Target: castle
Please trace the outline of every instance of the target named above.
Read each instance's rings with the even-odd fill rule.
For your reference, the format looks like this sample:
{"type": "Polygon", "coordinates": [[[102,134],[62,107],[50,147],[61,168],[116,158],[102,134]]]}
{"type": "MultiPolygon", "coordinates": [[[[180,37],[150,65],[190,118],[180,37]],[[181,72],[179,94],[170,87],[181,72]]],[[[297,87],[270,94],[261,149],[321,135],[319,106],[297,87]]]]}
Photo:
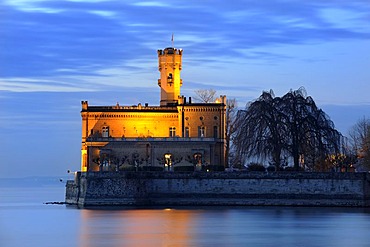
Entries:
{"type": "Polygon", "coordinates": [[[160,106],[151,106],[146,103],[133,106],[122,106],[118,104],[111,106],[90,106],[87,101],[81,101],[82,107],[81,113],[82,123],[81,171],[118,171],[122,170],[151,171],[189,171],[221,169],[225,166],[226,102],[226,96],[222,96],[212,103],[195,103],[180,94],[180,89],[183,83],[180,74],[182,67],[182,49],[171,47],[158,51],[158,67],[161,74],[157,84],[160,88],[160,106]]]}

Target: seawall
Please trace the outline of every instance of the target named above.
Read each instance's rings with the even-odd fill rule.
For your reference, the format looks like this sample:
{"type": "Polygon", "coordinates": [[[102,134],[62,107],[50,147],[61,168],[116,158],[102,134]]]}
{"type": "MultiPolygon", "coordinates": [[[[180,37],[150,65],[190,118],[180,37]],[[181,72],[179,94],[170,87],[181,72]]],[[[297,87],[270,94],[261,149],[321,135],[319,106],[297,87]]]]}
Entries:
{"type": "Polygon", "coordinates": [[[189,173],[155,172],[76,172],[74,180],[67,181],[66,188],[66,203],[83,207],[108,206],[202,206],[210,205],[223,206],[259,205],[292,206],[331,206],[370,207],[370,173],[364,173],[258,173],[231,172],[189,173]]]}

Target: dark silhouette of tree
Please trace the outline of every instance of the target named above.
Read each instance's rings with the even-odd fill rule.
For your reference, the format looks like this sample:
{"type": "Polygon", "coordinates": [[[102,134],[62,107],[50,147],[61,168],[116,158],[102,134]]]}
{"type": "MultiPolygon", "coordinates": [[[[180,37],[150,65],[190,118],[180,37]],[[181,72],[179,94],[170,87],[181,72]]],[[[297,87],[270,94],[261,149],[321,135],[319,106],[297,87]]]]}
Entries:
{"type": "Polygon", "coordinates": [[[291,91],[282,97],[282,102],[284,106],[282,110],[289,121],[288,123],[288,140],[286,148],[293,158],[295,168],[298,170],[300,157],[303,162],[306,156],[310,156],[314,163],[316,158],[320,161],[325,159],[330,154],[339,152],[340,146],[341,135],[335,128],[333,123],[327,115],[320,109],[316,105],[314,101],[311,97],[307,97],[304,89],[302,88],[295,91],[291,91]]]}
{"type": "Polygon", "coordinates": [[[364,118],[360,120],[353,126],[352,127],[349,132],[349,137],[351,148],[356,155],[357,153],[358,160],[360,165],[367,170],[370,170],[370,119],[366,118],[364,118]]]}
{"type": "Polygon", "coordinates": [[[279,169],[281,165],[281,157],[284,141],[284,134],[286,131],[285,121],[282,119],[283,115],[279,113],[278,109],[279,107],[279,99],[274,97],[273,91],[268,92],[263,92],[261,96],[255,101],[246,106],[246,110],[238,112],[236,123],[237,128],[233,142],[237,151],[239,159],[243,161],[247,158],[253,157],[262,158],[271,158],[274,165],[279,169]]]}
{"type": "Polygon", "coordinates": [[[226,167],[229,167],[229,160],[231,153],[231,139],[236,129],[235,128],[235,122],[237,111],[237,103],[235,98],[233,99],[227,99],[226,102],[226,132],[225,136],[226,142],[225,147],[226,145],[225,155],[226,167]]]}
{"type": "Polygon", "coordinates": [[[246,109],[238,114],[238,118],[237,122],[238,128],[233,142],[240,157],[244,159],[253,157],[269,159],[276,167],[278,171],[281,168],[282,162],[288,156],[292,157],[295,170],[300,169],[300,163],[304,163],[310,161],[314,163],[320,160],[324,160],[330,154],[339,152],[341,135],[334,127],[333,123],[329,118],[322,110],[318,108],[311,97],[307,97],[304,89],[301,88],[297,90],[289,92],[282,97],[275,97],[272,90],[269,92],[263,92],[261,96],[255,101],[247,105],[246,109]]]}

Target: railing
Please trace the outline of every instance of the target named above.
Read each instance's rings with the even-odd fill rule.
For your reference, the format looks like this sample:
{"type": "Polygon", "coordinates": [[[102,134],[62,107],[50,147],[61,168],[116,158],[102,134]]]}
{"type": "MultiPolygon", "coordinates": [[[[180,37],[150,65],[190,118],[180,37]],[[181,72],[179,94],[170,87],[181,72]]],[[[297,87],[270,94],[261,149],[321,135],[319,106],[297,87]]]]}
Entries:
{"type": "Polygon", "coordinates": [[[167,137],[158,137],[154,138],[152,137],[144,138],[146,137],[140,138],[129,138],[121,137],[123,138],[115,137],[88,137],[85,142],[118,142],[123,141],[127,142],[144,141],[148,141],[157,142],[161,141],[161,142],[165,141],[169,141],[173,142],[177,141],[182,142],[208,142],[221,141],[224,139],[214,138],[207,138],[201,137],[203,138],[197,137],[197,138],[167,137]]]}

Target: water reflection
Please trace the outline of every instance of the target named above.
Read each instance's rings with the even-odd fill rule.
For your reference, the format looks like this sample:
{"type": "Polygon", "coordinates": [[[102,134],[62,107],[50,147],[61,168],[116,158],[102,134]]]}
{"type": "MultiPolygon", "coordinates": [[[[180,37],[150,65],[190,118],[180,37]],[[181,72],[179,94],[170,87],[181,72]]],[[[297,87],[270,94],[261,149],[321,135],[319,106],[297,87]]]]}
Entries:
{"type": "Polygon", "coordinates": [[[192,227],[193,218],[197,215],[194,211],[188,210],[159,209],[156,210],[82,210],[81,246],[85,247],[98,246],[169,246],[173,245],[178,246],[190,246],[189,240],[192,239],[188,232],[192,227]]]}
{"type": "Polygon", "coordinates": [[[160,209],[131,209],[109,210],[82,210],[62,205],[46,205],[42,202],[53,201],[63,201],[65,187],[55,188],[45,187],[29,188],[0,188],[0,247],[17,247],[21,246],[34,247],[53,247],[76,246],[80,247],[141,246],[242,246],[265,247],[273,246],[294,247],[300,246],[315,247],[370,247],[370,209],[352,208],[300,208],[278,207],[219,207],[160,209]]]}
{"type": "Polygon", "coordinates": [[[167,209],[103,210],[81,210],[81,221],[80,246],[86,247],[95,246],[255,246],[308,246],[312,247],[319,246],[369,246],[370,238],[368,231],[370,227],[370,218],[369,209],[327,208],[247,208],[167,209]]]}

